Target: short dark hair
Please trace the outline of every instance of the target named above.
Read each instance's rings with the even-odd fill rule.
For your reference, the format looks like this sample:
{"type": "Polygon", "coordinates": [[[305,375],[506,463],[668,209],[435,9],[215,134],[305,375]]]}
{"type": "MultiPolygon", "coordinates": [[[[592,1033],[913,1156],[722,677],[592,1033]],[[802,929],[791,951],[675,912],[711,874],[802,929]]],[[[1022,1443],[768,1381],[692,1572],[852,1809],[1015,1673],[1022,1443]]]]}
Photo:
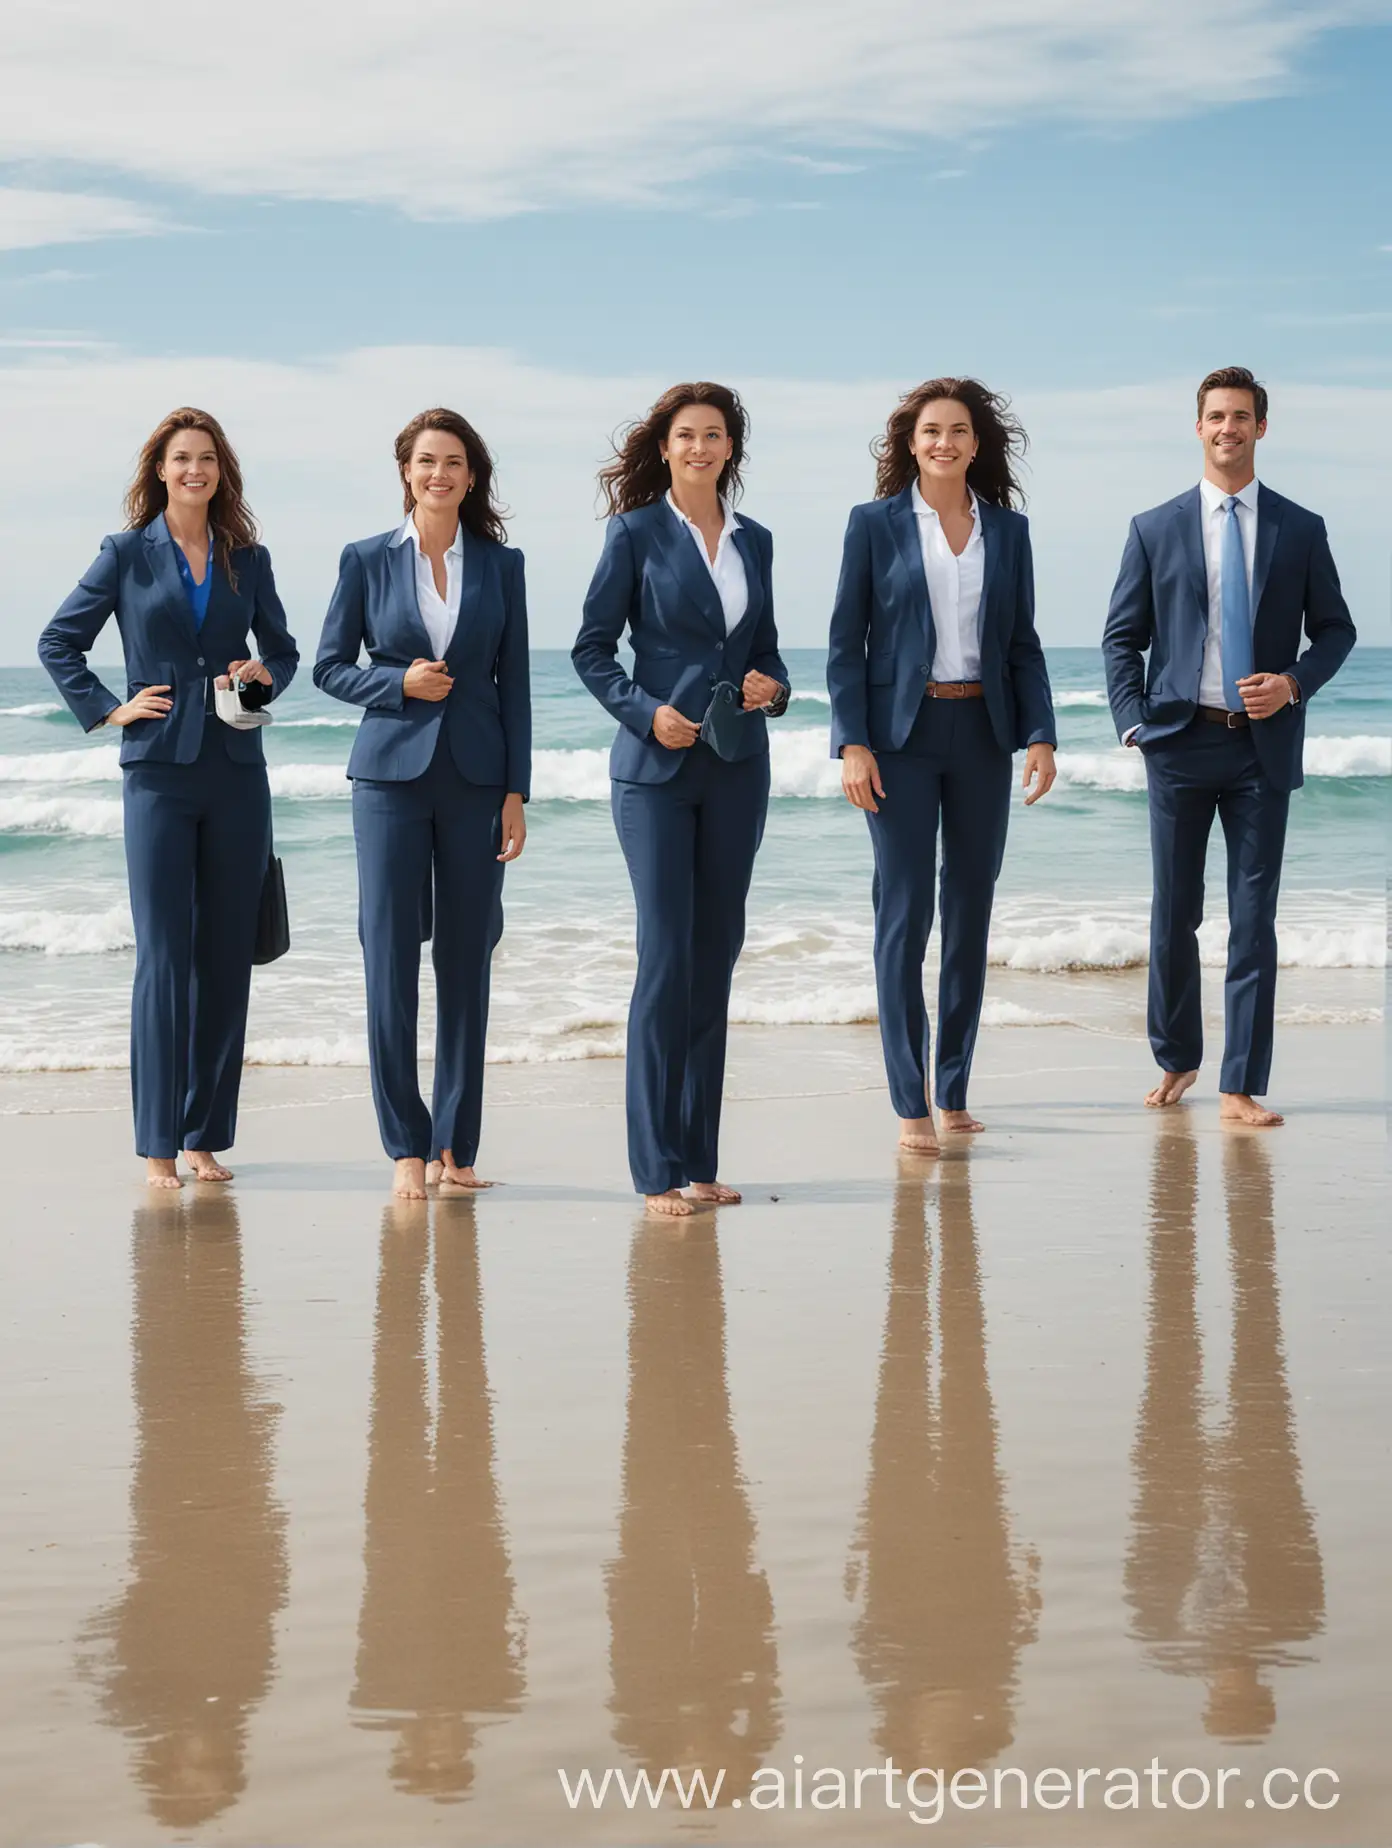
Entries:
{"type": "Polygon", "coordinates": [[[1224,389],[1246,390],[1252,394],[1255,418],[1258,423],[1266,422],[1268,412],[1268,395],[1266,389],[1248,368],[1235,366],[1219,368],[1209,372],[1199,386],[1197,396],[1198,417],[1202,418],[1207,395],[1211,390],[1224,389]]]}

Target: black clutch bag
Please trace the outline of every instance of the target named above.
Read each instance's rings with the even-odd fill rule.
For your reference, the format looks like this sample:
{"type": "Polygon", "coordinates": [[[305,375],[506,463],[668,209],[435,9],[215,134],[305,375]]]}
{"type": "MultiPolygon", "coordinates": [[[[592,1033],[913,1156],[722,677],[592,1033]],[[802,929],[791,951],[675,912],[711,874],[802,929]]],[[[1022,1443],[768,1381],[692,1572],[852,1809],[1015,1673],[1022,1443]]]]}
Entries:
{"type": "Polygon", "coordinates": [[[724,760],[731,761],[736,758],[743,736],[743,691],[731,682],[723,681],[717,684],[701,724],[700,739],[724,760]]]}
{"type": "Polygon", "coordinates": [[[286,954],[290,946],[288,911],[282,863],[272,852],[268,859],[263,878],[252,961],[254,966],[269,964],[286,954]]]}

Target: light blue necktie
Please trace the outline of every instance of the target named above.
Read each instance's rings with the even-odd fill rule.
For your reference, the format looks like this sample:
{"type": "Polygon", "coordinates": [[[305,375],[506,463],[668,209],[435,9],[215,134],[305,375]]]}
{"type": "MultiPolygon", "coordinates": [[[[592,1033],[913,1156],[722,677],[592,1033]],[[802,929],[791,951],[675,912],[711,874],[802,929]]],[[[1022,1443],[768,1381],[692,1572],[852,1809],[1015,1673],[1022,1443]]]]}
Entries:
{"type": "Polygon", "coordinates": [[[1236,681],[1253,673],[1252,622],[1250,596],[1243,542],[1237,510],[1237,497],[1229,496],[1222,502],[1227,515],[1222,541],[1220,584],[1221,616],[1221,659],[1225,701],[1230,710],[1240,712],[1245,708],[1236,681]]]}

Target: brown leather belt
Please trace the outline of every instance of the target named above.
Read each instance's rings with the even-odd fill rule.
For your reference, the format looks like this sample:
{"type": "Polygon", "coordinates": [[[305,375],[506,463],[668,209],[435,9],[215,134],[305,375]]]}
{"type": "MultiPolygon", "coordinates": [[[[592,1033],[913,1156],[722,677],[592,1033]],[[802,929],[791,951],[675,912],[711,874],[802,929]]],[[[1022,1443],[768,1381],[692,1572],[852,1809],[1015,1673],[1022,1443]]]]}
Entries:
{"type": "Polygon", "coordinates": [[[983,687],[981,681],[971,682],[940,683],[929,680],[925,687],[925,697],[936,699],[975,699],[983,697],[983,687]]]}
{"type": "Polygon", "coordinates": [[[1225,725],[1228,729],[1241,729],[1249,726],[1250,720],[1246,712],[1238,712],[1223,708],[1200,705],[1196,709],[1199,716],[1211,722],[1225,725]]]}

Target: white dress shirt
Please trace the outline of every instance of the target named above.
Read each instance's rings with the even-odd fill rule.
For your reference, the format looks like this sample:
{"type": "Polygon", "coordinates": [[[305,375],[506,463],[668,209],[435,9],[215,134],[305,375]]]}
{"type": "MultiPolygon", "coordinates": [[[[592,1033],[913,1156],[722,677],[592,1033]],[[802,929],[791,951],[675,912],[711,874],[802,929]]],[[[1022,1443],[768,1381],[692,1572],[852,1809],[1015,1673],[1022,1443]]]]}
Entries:
{"type": "Polygon", "coordinates": [[[728,501],[721,497],[724,520],[714,560],[710,559],[705,540],[698,527],[681,512],[669,491],[666,497],[667,503],[674,516],[690,534],[715,585],[723,610],[727,635],[732,632],[747,611],[749,599],[747,577],[743,560],[733,538],[740,526],[728,501]]]}
{"type": "MultiPolygon", "coordinates": [[[[1228,518],[1224,503],[1228,497],[1226,491],[1204,477],[1200,484],[1202,530],[1207,582],[1208,620],[1198,698],[1198,704],[1221,709],[1228,705],[1223,685],[1221,580],[1223,537],[1228,518]]],[[[1243,546],[1250,608],[1257,532],[1259,484],[1255,478],[1237,494],[1237,518],[1243,546]]]]}
{"type": "Polygon", "coordinates": [[[442,600],[436,587],[432,563],[422,550],[413,516],[408,516],[389,543],[392,548],[410,542],[414,548],[414,564],[418,610],[430,640],[434,659],[443,660],[456,629],[461,602],[463,546],[462,527],[457,528],[454,540],[445,555],[446,577],[446,595],[442,600]]]}
{"type": "Polygon", "coordinates": [[[984,547],[977,498],[969,489],[973,530],[961,555],[953,554],[936,511],[924,501],[916,481],[911,491],[933,620],[935,644],[931,678],[939,682],[968,682],[980,679],[980,608],[984,577],[984,547]]]}

